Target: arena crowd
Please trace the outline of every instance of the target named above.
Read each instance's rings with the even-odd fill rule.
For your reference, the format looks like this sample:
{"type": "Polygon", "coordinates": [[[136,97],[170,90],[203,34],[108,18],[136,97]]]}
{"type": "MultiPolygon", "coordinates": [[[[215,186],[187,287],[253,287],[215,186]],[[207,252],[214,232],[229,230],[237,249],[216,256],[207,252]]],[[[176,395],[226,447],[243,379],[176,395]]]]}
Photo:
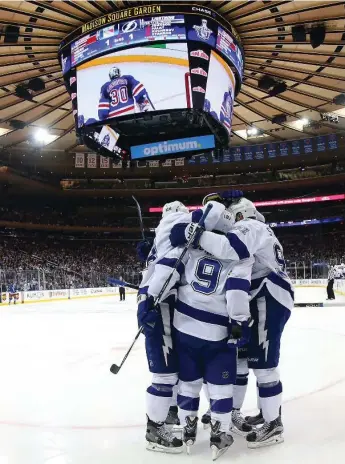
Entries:
{"type": "MultiPolygon", "coordinates": [[[[136,242],[110,240],[70,239],[47,237],[22,237],[18,235],[0,236],[0,279],[2,288],[14,282],[19,290],[30,290],[106,286],[108,277],[122,278],[135,283],[139,281],[142,264],[138,261],[136,253],[136,242]]],[[[283,244],[285,257],[289,267],[304,262],[306,267],[306,278],[310,277],[310,266],[314,263],[338,263],[345,262],[345,231],[335,229],[325,234],[313,225],[307,228],[291,230],[287,233],[279,229],[275,229],[276,234],[283,244]]]]}

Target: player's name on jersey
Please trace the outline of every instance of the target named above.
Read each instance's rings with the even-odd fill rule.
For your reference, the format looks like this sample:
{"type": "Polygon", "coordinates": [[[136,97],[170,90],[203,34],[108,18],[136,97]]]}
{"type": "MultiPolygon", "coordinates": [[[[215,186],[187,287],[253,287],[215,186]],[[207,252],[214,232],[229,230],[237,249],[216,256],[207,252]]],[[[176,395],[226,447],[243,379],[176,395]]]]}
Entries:
{"type": "Polygon", "coordinates": [[[148,14],[154,14],[161,13],[162,9],[160,5],[154,5],[150,6],[136,7],[112,13],[110,13],[105,16],[96,19],[87,23],[82,26],[82,33],[88,32],[100,26],[112,23],[123,19],[127,19],[148,14]]]}

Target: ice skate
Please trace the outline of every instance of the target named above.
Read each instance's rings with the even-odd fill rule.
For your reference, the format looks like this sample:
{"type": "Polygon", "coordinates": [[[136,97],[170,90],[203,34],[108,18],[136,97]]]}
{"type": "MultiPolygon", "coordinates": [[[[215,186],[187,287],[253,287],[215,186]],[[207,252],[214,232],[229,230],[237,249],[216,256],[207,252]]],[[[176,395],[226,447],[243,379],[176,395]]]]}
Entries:
{"type": "Polygon", "coordinates": [[[171,406],[169,409],[169,411],[166,419],[165,422],[166,425],[178,426],[180,425],[180,421],[178,415],[178,407],[176,406],[171,406]]]}
{"type": "Polygon", "coordinates": [[[231,419],[231,423],[230,430],[234,433],[241,436],[245,436],[252,431],[252,426],[247,423],[245,419],[242,415],[239,409],[234,409],[232,412],[231,419]]]}
{"type": "Polygon", "coordinates": [[[264,422],[265,422],[262,414],[262,410],[260,410],[260,411],[257,415],[253,416],[246,416],[245,419],[246,423],[253,427],[264,424],[264,422]]]}
{"type": "Polygon", "coordinates": [[[194,416],[187,416],[186,419],[186,424],[183,430],[183,442],[184,442],[186,446],[187,454],[190,454],[191,450],[191,448],[194,444],[196,439],[197,431],[197,429],[198,417],[194,416]]]}
{"type": "Polygon", "coordinates": [[[171,431],[167,428],[165,423],[158,423],[151,421],[148,417],[147,421],[147,425],[146,438],[147,444],[146,448],[149,450],[166,453],[181,453],[183,450],[183,445],[182,440],[175,437],[171,431]]]}
{"type": "Polygon", "coordinates": [[[210,445],[212,452],[212,460],[214,461],[227,451],[228,448],[233,444],[234,440],[232,436],[228,433],[220,431],[221,422],[217,421],[211,421],[211,430],[210,445]]]}
{"type": "Polygon", "coordinates": [[[204,429],[208,429],[210,427],[211,419],[210,409],[208,409],[208,411],[202,416],[201,421],[202,424],[204,429]]]}
{"type": "Polygon", "coordinates": [[[257,448],[261,447],[268,446],[280,443],[284,441],[283,432],[284,431],[282,422],[280,416],[273,421],[269,422],[265,422],[263,426],[248,434],[246,438],[247,442],[248,448],[257,448]]]}

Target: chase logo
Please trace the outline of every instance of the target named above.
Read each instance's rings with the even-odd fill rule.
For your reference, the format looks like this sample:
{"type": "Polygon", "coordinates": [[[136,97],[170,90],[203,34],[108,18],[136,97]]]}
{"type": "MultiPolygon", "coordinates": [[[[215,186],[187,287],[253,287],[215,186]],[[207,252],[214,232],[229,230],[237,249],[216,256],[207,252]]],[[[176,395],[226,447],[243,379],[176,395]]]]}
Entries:
{"type": "Polygon", "coordinates": [[[215,144],[214,135],[207,135],[205,136],[195,137],[165,141],[150,144],[135,146],[131,147],[131,158],[136,159],[147,158],[157,156],[163,156],[174,153],[181,153],[193,151],[196,151],[214,148],[215,144]]]}

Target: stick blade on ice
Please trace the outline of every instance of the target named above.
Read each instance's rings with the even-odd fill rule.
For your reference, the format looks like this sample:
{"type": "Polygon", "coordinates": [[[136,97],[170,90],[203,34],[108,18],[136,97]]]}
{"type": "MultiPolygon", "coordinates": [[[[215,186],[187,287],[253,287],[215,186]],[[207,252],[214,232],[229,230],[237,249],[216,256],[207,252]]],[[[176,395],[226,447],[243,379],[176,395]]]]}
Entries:
{"type": "Polygon", "coordinates": [[[110,371],[114,374],[117,374],[119,372],[120,368],[120,367],[115,364],[114,364],[110,367],[110,371]]]}

